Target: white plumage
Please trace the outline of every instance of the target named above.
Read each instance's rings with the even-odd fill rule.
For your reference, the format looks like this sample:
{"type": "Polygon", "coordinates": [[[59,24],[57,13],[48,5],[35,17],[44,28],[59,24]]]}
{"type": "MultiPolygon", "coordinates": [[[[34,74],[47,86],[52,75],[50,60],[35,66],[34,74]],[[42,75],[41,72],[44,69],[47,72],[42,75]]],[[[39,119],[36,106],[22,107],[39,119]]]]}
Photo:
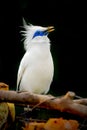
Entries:
{"type": "Polygon", "coordinates": [[[54,72],[54,68],[53,61],[50,49],[50,41],[48,37],[49,32],[53,31],[54,29],[54,27],[53,26],[49,27],[45,27],[29,25],[24,25],[25,29],[25,31],[23,31],[24,37],[25,38],[24,43],[24,47],[26,51],[20,63],[20,64],[17,77],[17,90],[20,91],[28,91],[32,93],[42,94],[46,94],[49,91],[51,83],[52,83],[53,79],[54,72]]]}

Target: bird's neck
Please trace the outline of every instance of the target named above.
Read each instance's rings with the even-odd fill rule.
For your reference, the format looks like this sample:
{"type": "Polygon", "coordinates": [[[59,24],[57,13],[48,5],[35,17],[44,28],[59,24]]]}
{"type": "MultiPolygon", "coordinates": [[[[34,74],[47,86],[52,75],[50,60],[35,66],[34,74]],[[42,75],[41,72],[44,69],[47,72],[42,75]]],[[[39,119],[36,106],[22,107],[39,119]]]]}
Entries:
{"type": "Polygon", "coordinates": [[[27,47],[27,51],[28,51],[33,48],[34,50],[34,48],[41,49],[41,52],[43,49],[43,51],[48,49],[49,51],[50,47],[50,41],[47,37],[45,38],[46,37],[39,39],[41,38],[35,38],[37,39],[33,40],[29,43],[27,47]]]}

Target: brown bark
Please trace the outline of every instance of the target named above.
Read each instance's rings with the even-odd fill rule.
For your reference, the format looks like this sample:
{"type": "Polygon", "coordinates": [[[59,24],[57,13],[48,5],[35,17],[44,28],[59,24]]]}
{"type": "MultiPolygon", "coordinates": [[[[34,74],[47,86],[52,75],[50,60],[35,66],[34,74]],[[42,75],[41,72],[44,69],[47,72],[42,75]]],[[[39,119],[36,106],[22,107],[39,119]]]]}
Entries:
{"type": "Polygon", "coordinates": [[[85,104],[87,104],[87,99],[85,99],[83,100],[83,99],[75,100],[74,99],[75,93],[71,92],[66,93],[66,95],[60,97],[56,97],[47,95],[43,95],[33,94],[28,92],[24,92],[18,93],[15,91],[8,91],[0,90],[0,102],[8,102],[17,104],[22,105],[28,105],[33,106],[33,110],[36,107],[38,107],[50,109],[58,110],[62,112],[67,112],[77,115],[81,117],[87,118],[87,107],[82,101],[86,100],[85,101],[85,104]]]}

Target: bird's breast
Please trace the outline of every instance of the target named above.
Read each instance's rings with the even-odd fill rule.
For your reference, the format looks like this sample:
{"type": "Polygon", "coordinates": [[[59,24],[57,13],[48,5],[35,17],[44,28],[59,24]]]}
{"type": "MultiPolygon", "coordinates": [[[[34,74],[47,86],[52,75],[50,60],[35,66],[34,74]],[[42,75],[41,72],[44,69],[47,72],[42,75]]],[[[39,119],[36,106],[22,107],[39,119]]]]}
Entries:
{"type": "Polygon", "coordinates": [[[39,62],[35,64],[34,63],[31,67],[27,67],[27,68],[26,70],[23,78],[24,84],[27,83],[27,84],[23,86],[26,86],[27,90],[28,90],[34,93],[44,93],[48,92],[49,89],[53,78],[53,74],[54,68],[53,70],[53,65],[52,61],[45,61],[43,62],[39,62]]]}

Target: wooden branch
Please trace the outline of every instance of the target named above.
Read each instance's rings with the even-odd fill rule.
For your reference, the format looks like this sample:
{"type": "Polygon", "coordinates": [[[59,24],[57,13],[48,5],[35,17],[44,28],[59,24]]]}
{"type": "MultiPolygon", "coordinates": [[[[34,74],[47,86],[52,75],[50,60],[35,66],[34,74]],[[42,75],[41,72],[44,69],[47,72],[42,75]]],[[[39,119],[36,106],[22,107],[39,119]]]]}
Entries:
{"type": "Polygon", "coordinates": [[[83,104],[83,105],[87,105],[87,98],[83,98],[79,100],[78,99],[73,101],[76,103],[83,104]]]}
{"type": "MultiPolygon", "coordinates": [[[[87,106],[85,105],[83,105],[82,100],[83,99],[79,99],[78,102],[76,99],[76,103],[74,99],[73,101],[73,97],[75,96],[75,93],[71,92],[66,93],[66,95],[60,97],[56,97],[47,95],[40,95],[34,94],[27,92],[18,93],[15,91],[10,91],[0,90],[0,102],[8,102],[17,104],[22,105],[22,104],[25,105],[29,104],[30,105],[34,107],[32,108],[38,107],[50,109],[58,110],[62,112],[68,112],[79,116],[85,118],[87,118],[87,106]]],[[[85,104],[87,104],[87,98],[85,101],[85,104]]]]}

